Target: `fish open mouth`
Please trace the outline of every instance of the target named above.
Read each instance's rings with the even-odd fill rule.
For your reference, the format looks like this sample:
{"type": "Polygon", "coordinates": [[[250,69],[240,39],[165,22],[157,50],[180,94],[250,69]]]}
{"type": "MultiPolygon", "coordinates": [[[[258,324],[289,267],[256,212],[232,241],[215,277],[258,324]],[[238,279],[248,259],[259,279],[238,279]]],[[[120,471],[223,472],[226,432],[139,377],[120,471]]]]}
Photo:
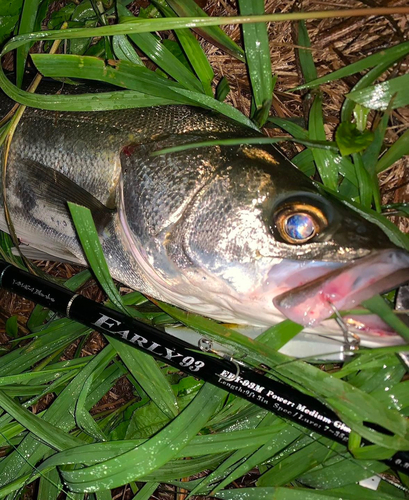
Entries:
{"type": "Polygon", "coordinates": [[[290,319],[305,326],[314,326],[331,316],[334,312],[334,307],[338,310],[346,310],[357,307],[361,302],[370,298],[376,294],[390,290],[409,280],[409,254],[403,250],[393,249],[374,252],[367,256],[332,271],[300,286],[291,289],[275,297],[273,301],[277,309],[290,319]]]}

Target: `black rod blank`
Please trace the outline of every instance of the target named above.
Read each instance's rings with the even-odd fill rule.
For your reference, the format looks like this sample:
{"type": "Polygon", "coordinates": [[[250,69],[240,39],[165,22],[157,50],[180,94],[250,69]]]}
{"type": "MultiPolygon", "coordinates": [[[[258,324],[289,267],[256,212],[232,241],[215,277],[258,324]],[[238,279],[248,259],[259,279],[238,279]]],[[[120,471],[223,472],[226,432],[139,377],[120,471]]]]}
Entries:
{"type": "MultiPolygon", "coordinates": [[[[342,444],[347,444],[351,430],[333,411],[317,400],[298,391],[291,387],[260,374],[248,367],[239,365],[234,360],[215,357],[200,351],[188,343],[163,332],[151,326],[75,293],[61,286],[33,275],[7,263],[0,261],[0,286],[104,334],[118,338],[139,350],[153,356],[186,373],[210,383],[276,414],[342,444]]],[[[392,467],[409,475],[409,452],[398,452],[386,462],[392,467]]]]}

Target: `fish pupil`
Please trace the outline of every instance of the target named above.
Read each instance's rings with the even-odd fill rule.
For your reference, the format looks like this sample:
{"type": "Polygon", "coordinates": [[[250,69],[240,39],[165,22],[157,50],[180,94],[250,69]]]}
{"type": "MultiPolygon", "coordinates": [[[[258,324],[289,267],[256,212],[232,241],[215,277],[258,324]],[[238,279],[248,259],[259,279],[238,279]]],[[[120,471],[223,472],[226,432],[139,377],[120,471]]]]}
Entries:
{"type": "Polygon", "coordinates": [[[309,214],[295,214],[291,215],[286,219],[285,224],[285,231],[288,236],[294,240],[302,241],[311,238],[315,233],[315,225],[313,219],[309,214]]]}

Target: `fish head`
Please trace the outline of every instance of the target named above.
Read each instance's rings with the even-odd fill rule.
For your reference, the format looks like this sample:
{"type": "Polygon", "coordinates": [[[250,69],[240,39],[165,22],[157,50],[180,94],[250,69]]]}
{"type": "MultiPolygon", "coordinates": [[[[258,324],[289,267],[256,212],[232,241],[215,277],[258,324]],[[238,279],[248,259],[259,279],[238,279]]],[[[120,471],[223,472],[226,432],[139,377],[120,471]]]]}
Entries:
{"type": "Polygon", "coordinates": [[[135,219],[132,206],[136,209],[136,201],[130,202],[133,182],[123,184],[122,220],[128,227],[127,232],[135,258],[145,270],[158,297],[195,312],[223,321],[268,326],[287,317],[305,326],[314,326],[332,315],[335,310],[349,309],[377,293],[392,288],[409,279],[409,254],[393,244],[381,229],[319,188],[275,149],[243,146],[200,148],[166,156],[149,163],[151,169],[165,173],[171,165],[189,165],[184,177],[179,178],[179,193],[164,191],[153,210],[156,218],[162,207],[167,216],[161,225],[147,237],[140,238],[140,217],[135,219]],[[188,178],[192,185],[187,189],[188,178]]]}

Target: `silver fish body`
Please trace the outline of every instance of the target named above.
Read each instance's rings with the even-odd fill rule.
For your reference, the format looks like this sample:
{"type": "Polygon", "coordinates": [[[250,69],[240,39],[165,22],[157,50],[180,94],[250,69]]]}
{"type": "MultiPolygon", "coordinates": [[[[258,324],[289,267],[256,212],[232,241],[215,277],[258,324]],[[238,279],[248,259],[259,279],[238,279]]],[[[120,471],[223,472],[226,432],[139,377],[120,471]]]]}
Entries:
{"type": "MultiPolygon", "coordinates": [[[[113,277],[128,286],[151,296],[222,321],[267,326],[287,317],[313,327],[331,315],[334,308],[350,308],[374,293],[403,281],[408,277],[409,259],[407,253],[394,246],[380,229],[319,190],[276,149],[269,146],[216,146],[196,148],[165,155],[151,156],[152,152],[175,145],[212,139],[252,136],[256,133],[208,111],[182,106],[86,113],[61,112],[27,109],[15,133],[9,154],[6,183],[7,202],[16,231],[28,255],[35,256],[37,251],[50,257],[82,264],[86,262],[66,205],[68,200],[88,206],[93,213],[109,268],[113,277]],[[397,272],[399,276],[388,281],[387,277],[397,272]]],[[[0,103],[0,114],[5,114],[12,104],[4,96],[0,103]]],[[[0,229],[7,230],[4,218],[0,218],[0,229]]]]}

